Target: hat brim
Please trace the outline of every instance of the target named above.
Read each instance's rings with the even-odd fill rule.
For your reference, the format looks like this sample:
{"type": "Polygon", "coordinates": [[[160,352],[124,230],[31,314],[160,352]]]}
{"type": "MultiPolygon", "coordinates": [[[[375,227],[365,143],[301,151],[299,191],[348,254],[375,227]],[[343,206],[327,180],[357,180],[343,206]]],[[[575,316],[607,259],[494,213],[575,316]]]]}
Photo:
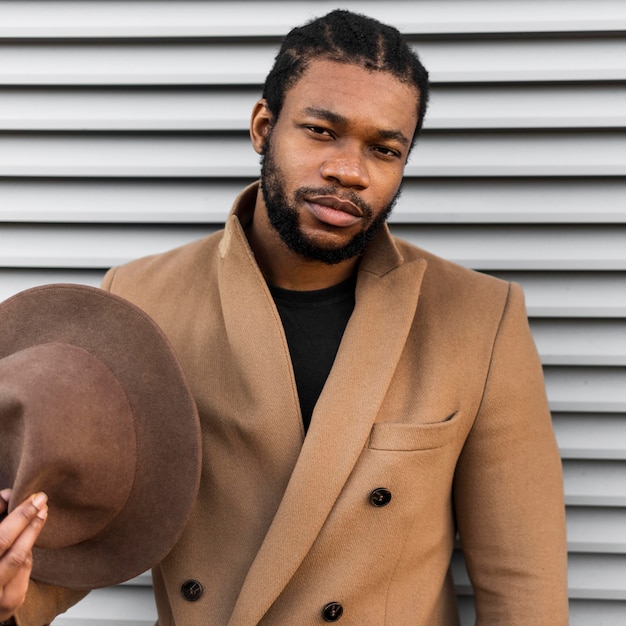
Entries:
{"type": "MultiPolygon", "coordinates": [[[[117,584],[134,577],[152,567],[167,555],[182,533],[196,498],[201,472],[201,439],[197,408],[180,364],[168,340],[153,320],[136,306],[122,298],[97,288],[70,284],[52,284],[23,291],[0,304],[0,359],[40,343],[59,342],[79,346],[94,355],[112,371],[123,386],[133,413],[137,446],[136,473],[127,502],[121,511],[107,527],[90,539],[59,549],[34,548],[32,577],[37,581],[75,589],[90,589],[117,584]]],[[[13,494],[19,500],[31,494],[13,494]]]]}

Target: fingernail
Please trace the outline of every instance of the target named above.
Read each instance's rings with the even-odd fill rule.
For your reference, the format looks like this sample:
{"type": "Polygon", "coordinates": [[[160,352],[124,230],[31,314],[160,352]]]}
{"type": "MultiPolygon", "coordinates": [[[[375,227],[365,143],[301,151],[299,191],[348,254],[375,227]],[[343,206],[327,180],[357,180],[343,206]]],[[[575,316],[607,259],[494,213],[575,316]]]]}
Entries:
{"type": "Polygon", "coordinates": [[[0,490],[0,496],[4,501],[8,503],[10,499],[11,495],[11,489],[7,488],[7,489],[0,490]]]}
{"type": "Polygon", "coordinates": [[[48,507],[44,505],[43,508],[40,509],[37,514],[37,518],[38,518],[43,521],[47,520],[48,512],[48,507]]]}
{"type": "Polygon", "coordinates": [[[38,493],[33,495],[32,498],[32,503],[35,507],[36,509],[41,510],[44,505],[45,505],[47,501],[47,497],[45,493],[41,492],[38,493]]]}

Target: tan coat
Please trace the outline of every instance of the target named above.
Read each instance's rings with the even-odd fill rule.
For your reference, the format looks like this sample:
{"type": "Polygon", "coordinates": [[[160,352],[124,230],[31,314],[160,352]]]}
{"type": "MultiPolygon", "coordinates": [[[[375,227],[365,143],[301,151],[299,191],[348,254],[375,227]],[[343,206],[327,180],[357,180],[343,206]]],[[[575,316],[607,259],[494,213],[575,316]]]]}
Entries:
{"type": "Polygon", "coordinates": [[[448,568],[458,528],[476,599],[479,625],[555,626],[567,623],[566,556],[561,468],[546,400],[540,363],[530,335],[520,287],[464,269],[391,237],[386,230],[376,238],[360,264],[354,310],[329,377],[316,407],[305,439],[289,352],[277,312],[243,232],[257,187],[243,192],[224,231],[169,253],[133,262],[106,275],[104,287],[137,303],[161,325],[178,352],[196,397],[203,425],[204,464],[199,499],[182,539],[154,573],[160,626],[323,625],[322,608],[332,601],[343,605],[341,624],[353,626],[450,626],[458,623],[455,594],[448,568]],[[180,588],[189,580],[199,581],[204,592],[194,603],[184,598],[180,588]],[[388,489],[392,499],[385,507],[372,506],[369,493],[378,488],[388,489]]]}

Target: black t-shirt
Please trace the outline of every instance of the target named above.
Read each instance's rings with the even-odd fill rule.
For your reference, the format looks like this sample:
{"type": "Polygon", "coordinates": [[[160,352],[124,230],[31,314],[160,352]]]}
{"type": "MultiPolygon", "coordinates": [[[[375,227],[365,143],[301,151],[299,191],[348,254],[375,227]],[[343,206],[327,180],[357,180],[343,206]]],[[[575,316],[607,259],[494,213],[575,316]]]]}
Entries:
{"type": "Polygon", "coordinates": [[[305,431],[309,426],[313,410],[331,369],[345,329],[354,308],[356,276],[344,282],[326,289],[310,291],[292,291],[270,285],[269,287],[282,321],[290,352],[298,392],[305,431]]]}

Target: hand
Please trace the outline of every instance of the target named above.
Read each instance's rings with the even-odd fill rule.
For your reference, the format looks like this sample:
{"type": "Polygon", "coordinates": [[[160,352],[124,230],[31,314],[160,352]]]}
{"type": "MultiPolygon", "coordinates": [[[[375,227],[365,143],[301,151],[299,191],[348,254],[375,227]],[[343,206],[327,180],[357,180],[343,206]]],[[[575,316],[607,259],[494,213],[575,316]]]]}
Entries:
{"type": "Polygon", "coordinates": [[[32,548],[43,526],[48,513],[47,496],[42,493],[35,494],[23,502],[5,517],[11,491],[7,489],[0,491],[0,537],[0,622],[9,619],[24,601],[28,587],[32,564],[32,548]]]}

